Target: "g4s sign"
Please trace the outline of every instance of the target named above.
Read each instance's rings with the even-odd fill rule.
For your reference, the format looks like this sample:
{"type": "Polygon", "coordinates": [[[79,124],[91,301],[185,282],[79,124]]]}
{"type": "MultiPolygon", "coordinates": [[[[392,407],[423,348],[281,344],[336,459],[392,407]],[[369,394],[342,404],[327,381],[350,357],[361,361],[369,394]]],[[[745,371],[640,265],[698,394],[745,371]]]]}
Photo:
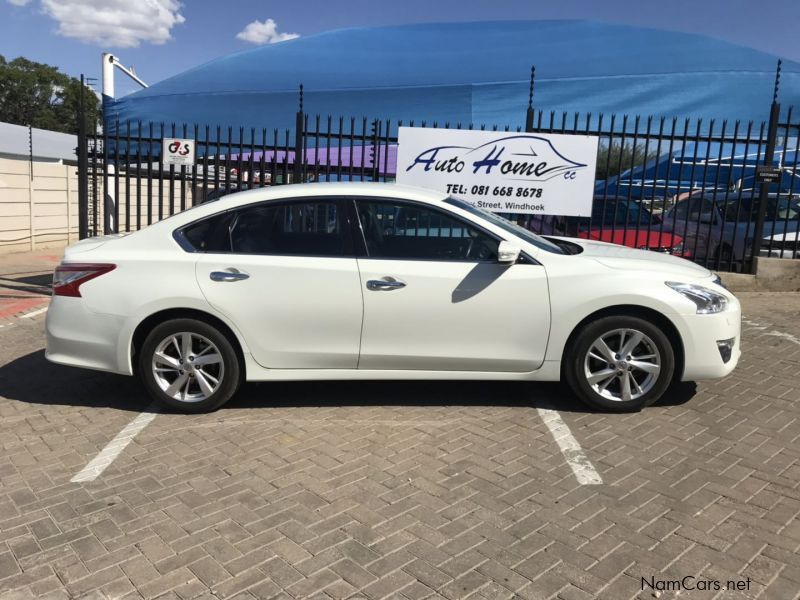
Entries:
{"type": "Polygon", "coordinates": [[[589,216],[591,209],[598,138],[588,136],[401,127],[399,133],[397,182],[435,189],[444,193],[460,197],[482,208],[501,213],[554,214],[561,215],[589,216]]]}
{"type": "Polygon", "coordinates": [[[195,141],[191,139],[184,139],[164,138],[162,144],[162,163],[165,165],[190,165],[194,164],[195,156],[195,141]]]}

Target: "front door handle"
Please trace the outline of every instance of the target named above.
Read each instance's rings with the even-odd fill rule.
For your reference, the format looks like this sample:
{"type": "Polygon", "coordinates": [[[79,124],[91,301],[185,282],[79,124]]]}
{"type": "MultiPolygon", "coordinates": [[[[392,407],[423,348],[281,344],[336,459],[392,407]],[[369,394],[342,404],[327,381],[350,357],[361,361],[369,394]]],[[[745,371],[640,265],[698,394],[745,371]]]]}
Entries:
{"type": "Polygon", "coordinates": [[[214,271],[210,273],[210,280],[217,282],[231,282],[249,279],[250,275],[235,268],[230,267],[224,271],[214,271]]]}
{"type": "Polygon", "coordinates": [[[388,291],[405,287],[406,285],[404,282],[395,280],[367,280],[367,289],[374,291],[388,291]]]}

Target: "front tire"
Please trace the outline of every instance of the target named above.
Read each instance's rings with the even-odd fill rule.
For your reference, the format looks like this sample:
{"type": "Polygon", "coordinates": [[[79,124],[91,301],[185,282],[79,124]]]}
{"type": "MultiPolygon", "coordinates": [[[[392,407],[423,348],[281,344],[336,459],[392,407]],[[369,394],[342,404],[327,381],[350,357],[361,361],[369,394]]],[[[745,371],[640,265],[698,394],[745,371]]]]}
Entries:
{"type": "Polygon", "coordinates": [[[656,325],[640,317],[608,316],[588,324],[580,330],[565,354],[564,375],[569,386],[580,399],[593,407],[612,412],[626,412],[637,411],[657,401],[669,387],[673,379],[675,364],[674,350],[665,333],[656,325]]]}
{"type": "Polygon", "coordinates": [[[138,355],[138,373],[143,384],[153,398],[166,405],[186,413],[199,413],[213,411],[229,400],[238,389],[241,377],[241,369],[238,357],[233,345],[226,335],[207,323],[194,319],[184,318],[167,321],[155,327],[147,336],[138,355]]]}

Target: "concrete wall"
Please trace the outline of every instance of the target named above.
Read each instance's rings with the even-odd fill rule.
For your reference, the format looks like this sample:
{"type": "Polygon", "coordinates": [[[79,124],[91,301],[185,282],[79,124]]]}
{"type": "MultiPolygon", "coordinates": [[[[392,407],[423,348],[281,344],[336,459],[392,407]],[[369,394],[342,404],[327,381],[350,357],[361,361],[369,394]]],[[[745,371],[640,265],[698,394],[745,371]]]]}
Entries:
{"type": "Polygon", "coordinates": [[[759,257],[758,262],[757,275],[750,275],[731,273],[719,273],[724,283],[733,292],[757,291],[770,291],[793,292],[800,291],[800,259],[778,258],[769,258],[759,257]]]}
{"type": "Polygon", "coordinates": [[[34,162],[31,176],[31,164],[26,160],[6,159],[0,158],[0,253],[64,246],[78,239],[78,187],[76,167],[50,162],[34,162]]]}

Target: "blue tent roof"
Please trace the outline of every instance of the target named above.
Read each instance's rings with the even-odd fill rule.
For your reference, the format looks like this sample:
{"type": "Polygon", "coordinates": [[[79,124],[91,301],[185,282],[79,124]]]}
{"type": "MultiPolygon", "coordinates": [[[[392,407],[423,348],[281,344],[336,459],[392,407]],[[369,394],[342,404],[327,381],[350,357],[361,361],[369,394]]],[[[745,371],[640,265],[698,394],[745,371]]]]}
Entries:
{"type": "MultiPolygon", "coordinates": [[[[480,22],[423,24],[338,30],[256,48],[217,59],[113,102],[107,109],[107,123],[129,120],[261,128],[292,128],[298,104],[298,85],[304,84],[306,112],[313,114],[441,122],[515,126],[524,124],[530,66],[536,65],[535,107],[543,110],[618,113],[753,120],[767,119],[777,57],[701,35],[583,21],[550,21],[480,22]]],[[[780,99],[786,104],[800,104],[800,64],[786,61],[784,65],[780,99]]]]}

